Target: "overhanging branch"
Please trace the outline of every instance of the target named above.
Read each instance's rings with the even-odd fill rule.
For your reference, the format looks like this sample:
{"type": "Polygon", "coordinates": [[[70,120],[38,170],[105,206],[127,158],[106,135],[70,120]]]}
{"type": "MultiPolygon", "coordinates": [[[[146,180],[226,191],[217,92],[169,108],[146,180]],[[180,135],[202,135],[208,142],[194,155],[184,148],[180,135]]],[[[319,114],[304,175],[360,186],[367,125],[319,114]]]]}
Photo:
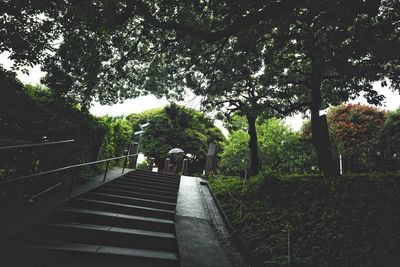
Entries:
{"type": "Polygon", "coordinates": [[[197,27],[174,21],[160,21],[151,11],[147,4],[142,1],[136,0],[134,2],[136,14],[144,18],[145,21],[155,27],[167,30],[172,30],[188,35],[197,37],[207,42],[214,42],[233,35],[258,23],[266,20],[277,19],[289,13],[296,8],[304,5],[306,1],[304,0],[284,0],[277,2],[271,4],[256,12],[252,12],[246,16],[238,18],[238,19],[224,29],[215,31],[208,31],[197,27]]]}

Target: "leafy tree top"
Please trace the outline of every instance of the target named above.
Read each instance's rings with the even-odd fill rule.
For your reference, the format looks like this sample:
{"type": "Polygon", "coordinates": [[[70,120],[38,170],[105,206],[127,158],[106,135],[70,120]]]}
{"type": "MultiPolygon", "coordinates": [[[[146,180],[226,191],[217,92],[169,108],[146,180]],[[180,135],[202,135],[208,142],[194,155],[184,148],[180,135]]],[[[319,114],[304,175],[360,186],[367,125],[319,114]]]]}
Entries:
{"type": "MultiPolygon", "coordinates": [[[[392,86],[397,87],[398,68],[396,63],[399,32],[394,22],[398,19],[398,2],[393,0],[311,1],[274,1],[220,2],[206,1],[147,1],[143,0],[127,1],[43,1],[2,1],[1,8],[6,12],[2,15],[4,28],[0,51],[10,51],[17,64],[44,63],[45,70],[49,72],[46,82],[58,94],[88,106],[93,98],[97,98],[103,103],[110,103],[150,92],[159,95],[180,98],[182,91],[193,81],[186,75],[198,61],[216,60],[224,44],[228,44],[229,50],[226,54],[240,58],[244,55],[250,59],[258,58],[249,70],[254,73],[254,67],[260,69],[260,59],[267,64],[287,59],[285,76],[281,77],[280,88],[284,85],[286,92],[300,92],[294,86],[298,81],[299,71],[310,69],[310,54],[320,53],[323,64],[323,74],[327,77],[336,77],[335,82],[326,81],[324,85],[327,89],[324,95],[329,96],[329,88],[342,88],[337,95],[344,98],[358,93],[360,83],[370,98],[379,100],[366,82],[387,77],[393,81],[392,86]],[[272,43],[276,52],[261,56],[272,43]],[[353,86],[341,85],[340,80],[351,80],[353,86]],[[61,45],[52,45],[53,41],[62,37],[61,45]],[[55,51],[49,57],[45,58],[47,51],[55,51]],[[368,74],[368,80],[359,78],[368,74]],[[252,56],[255,46],[258,52],[252,56]]],[[[241,67],[233,60],[229,67],[235,65],[241,67]]],[[[309,81],[308,76],[301,81],[309,81]]]]}
{"type": "Polygon", "coordinates": [[[333,137],[337,146],[339,151],[347,155],[350,155],[367,147],[371,149],[380,142],[384,122],[385,112],[374,107],[366,105],[356,104],[348,104],[346,105],[342,105],[330,109],[328,113],[328,118],[330,126],[330,129],[333,133],[333,137]]]}
{"type": "Polygon", "coordinates": [[[138,114],[131,114],[126,118],[132,122],[132,127],[137,131],[139,124],[148,122],[149,124],[144,130],[141,141],[142,152],[147,156],[155,158],[155,162],[158,167],[162,168],[166,157],[167,159],[169,150],[176,147],[183,149],[191,161],[191,172],[196,171],[200,173],[204,166],[209,143],[217,143],[221,149],[225,139],[220,130],[213,125],[213,121],[202,113],[198,111],[181,106],[172,103],[172,104],[161,109],[154,109],[138,114]]]}
{"type": "MultiPolygon", "coordinates": [[[[276,171],[285,173],[298,172],[306,172],[311,170],[311,166],[316,164],[312,149],[310,142],[304,142],[299,133],[295,132],[282,121],[276,118],[272,118],[264,121],[259,120],[257,126],[257,131],[260,157],[262,164],[262,169],[266,169],[270,168],[276,171]]],[[[249,137],[247,133],[242,129],[234,129],[229,135],[227,143],[221,156],[221,172],[231,175],[236,175],[249,169],[250,163],[248,143],[249,137]]]]}
{"type": "Polygon", "coordinates": [[[386,113],[386,118],[384,123],[383,134],[383,142],[387,149],[389,153],[397,159],[400,159],[400,107],[396,110],[391,112],[386,113]]]}

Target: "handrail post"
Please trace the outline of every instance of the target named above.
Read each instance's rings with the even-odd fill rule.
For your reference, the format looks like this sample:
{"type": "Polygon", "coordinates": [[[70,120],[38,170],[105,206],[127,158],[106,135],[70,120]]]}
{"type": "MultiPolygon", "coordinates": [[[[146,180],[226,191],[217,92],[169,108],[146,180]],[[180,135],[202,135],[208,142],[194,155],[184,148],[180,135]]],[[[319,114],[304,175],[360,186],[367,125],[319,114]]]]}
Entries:
{"type": "Polygon", "coordinates": [[[149,170],[152,171],[153,169],[155,159],[153,157],[149,159],[149,170]]]}
{"type": "Polygon", "coordinates": [[[186,175],[187,171],[187,166],[188,160],[186,159],[184,159],[182,165],[182,173],[181,171],[182,175],[186,175]]]}
{"type": "Polygon", "coordinates": [[[164,168],[164,173],[168,173],[169,171],[170,159],[168,158],[165,159],[164,168]]]}
{"type": "Polygon", "coordinates": [[[71,182],[70,187],[69,196],[68,194],[69,198],[72,194],[73,193],[76,181],[76,176],[74,175],[71,182]]]}
{"type": "Polygon", "coordinates": [[[128,150],[128,152],[124,160],[124,162],[122,170],[122,175],[124,173],[125,169],[126,168],[128,163],[128,159],[130,156],[130,150],[128,150]]]}
{"type": "Polygon", "coordinates": [[[127,152],[126,157],[124,160],[124,162],[122,170],[122,175],[124,172],[126,167],[127,167],[129,157],[131,150],[130,152],[130,148],[129,148],[125,151],[127,152]]]}
{"type": "Polygon", "coordinates": [[[290,229],[288,226],[287,233],[287,242],[288,258],[288,267],[291,267],[291,258],[290,243],[290,229]]]}
{"type": "Polygon", "coordinates": [[[103,179],[103,184],[105,182],[107,174],[109,167],[110,161],[107,161],[106,168],[103,179]]]}

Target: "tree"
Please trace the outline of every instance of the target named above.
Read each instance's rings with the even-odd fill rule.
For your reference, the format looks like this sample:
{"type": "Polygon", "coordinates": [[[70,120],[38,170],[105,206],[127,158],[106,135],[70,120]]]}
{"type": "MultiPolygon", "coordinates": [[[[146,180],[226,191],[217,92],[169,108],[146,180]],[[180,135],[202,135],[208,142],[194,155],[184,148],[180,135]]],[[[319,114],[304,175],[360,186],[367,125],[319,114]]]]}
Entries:
{"type": "MultiPolygon", "coordinates": [[[[392,55],[385,58],[377,54],[377,47],[381,44],[381,40],[386,40],[390,43],[389,47],[398,42],[399,32],[393,29],[392,25],[394,16],[393,9],[394,2],[386,1],[381,3],[374,1],[351,1],[330,3],[330,1],[311,1],[307,7],[296,9],[294,13],[288,16],[287,20],[277,25],[280,40],[285,50],[294,51],[299,65],[288,67],[288,72],[297,73],[299,79],[307,85],[309,92],[311,119],[311,129],[320,167],[328,176],[336,173],[331,152],[328,133],[325,129],[324,117],[319,116],[320,110],[334,104],[338,104],[364,92],[368,102],[378,104],[383,98],[372,89],[372,82],[384,78],[386,74],[384,70],[385,65],[397,65],[391,49],[386,53],[392,55]],[[381,37],[379,41],[371,38],[372,36],[381,37]]],[[[287,85],[287,81],[283,79],[281,83],[287,85]]]]}
{"type": "Polygon", "coordinates": [[[228,138],[227,143],[224,148],[224,150],[221,154],[221,172],[226,175],[243,175],[245,171],[249,170],[250,162],[250,150],[248,145],[249,141],[249,136],[247,132],[243,130],[237,130],[232,132],[231,132],[228,138]]]}
{"type": "Polygon", "coordinates": [[[399,169],[400,155],[400,107],[397,110],[387,113],[385,119],[383,127],[383,138],[384,158],[385,162],[389,167],[391,169],[399,169]],[[397,162],[397,167],[395,166],[397,162]]]}
{"type": "Polygon", "coordinates": [[[204,168],[206,155],[209,143],[217,143],[221,149],[224,138],[220,130],[213,125],[213,121],[200,112],[177,105],[173,103],[162,109],[158,109],[145,112],[139,114],[140,119],[135,119],[136,115],[129,115],[127,119],[136,121],[137,124],[132,125],[135,130],[139,123],[149,122],[142,136],[141,145],[142,152],[148,157],[153,157],[158,168],[162,170],[164,166],[164,162],[168,155],[169,150],[175,147],[183,149],[189,160],[189,172],[200,174],[204,168]]]}
{"type": "MultiPolygon", "coordinates": [[[[375,48],[365,45],[356,50],[360,42],[366,42],[360,32],[367,31],[380,34],[380,28],[368,22],[370,18],[376,16],[362,6],[358,6],[342,14],[338,10],[346,6],[336,4],[328,7],[329,1],[321,3],[315,1],[307,4],[305,8],[296,9],[282,21],[269,23],[272,28],[264,27],[269,30],[259,30],[252,27],[228,40],[226,44],[214,49],[215,53],[200,52],[201,55],[211,55],[204,59],[205,63],[203,68],[193,67],[193,78],[189,79],[191,81],[200,76],[199,72],[208,77],[204,81],[200,79],[199,83],[203,90],[193,87],[196,93],[205,96],[205,103],[213,106],[227,103],[233,112],[238,110],[248,118],[252,160],[251,174],[257,171],[257,147],[255,126],[255,120],[259,114],[284,115],[303,110],[305,105],[310,106],[313,138],[321,169],[328,175],[335,175],[328,132],[324,118],[319,116],[321,108],[344,101],[364,91],[371,102],[378,103],[382,98],[372,90],[371,82],[380,78],[381,65],[374,60],[362,60],[375,48]]],[[[196,58],[198,67],[201,61],[196,58]]]]}
{"type": "Polygon", "coordinates": [[[254,36],[255,29],[249,29],[248,31],[240,33],[235,37],[219,45],[212,45],[192,48],[196,54],[204,55],[200,58],[196,58],[191,62],[192,68],[186,72],[187,85],[196,94],[202,97],[202,104],[205,109],[216,109],[228,118],[233,114],[239,115],[246,119],[249,138],[250,166],[249,175],[253,176],[259,172],[261,163],[259,157],[256,124],[257,119],[261,116],[269,118],[274,116],[281,117],[305,110],[306,104],[303,97],[301,97],[302,88],[296,87],[298,97],[291,97],[294,92],[290,92],[288,88],[277,86],[277,77],[284,71],[287,64],[286,59],[278,58],[271,62],[264,59],[274,53],[274,37],[267,32],[254,36]]]}
{"type": "Polygon", "coordinates": [[[358,170],[362,171],[374,169],[377,169],[376,165],[380,166],[381,156],[383,152],[382,141],[382,134],[385,114],[386,113],[371,106],[357,104],[349,104],[345,105],[341,105],[330,109],[328,115],[329,127],[333,138],[335,149],[338,153],[342,154],[344,158],[354,163],[352,165],[358,164],[358,166],[347,167],[353,171],[358,170]],[[355,162],[357,159],[358,163],[355,162]]]}
{"type": "Polygon", "coordinates": [[[152,108],[154,109],[149,109],[140,113],[135,113],[129,114],[126,118],[131,124],[132,128],[133,126],[133,131],[137,131],[141,130],[141,129],[140,125],[143,124],[150,122],[148,121],[150,120],[159,114],[162,113],[164,108],[152,108]]]}
{"type": "Polygon", "coordinates": [[[370,106],[358,104],[349,104],[345,105],[341,105],[330,109],[328,113],[329,125],[334,137],[336,148],[342,153],[346,155],[351,155],[366,148],[372,151],[377,151],[381,138],[385,114],[384,112],[370,106]]]}
{"type": "MultiPolygon", "coordinates": [[[[312,150],[311,144],[302,138],[299,133],[294,132],[281,121],[275,118],[257,122],[257,132],[260,150],[259,151],[262,164],[262,169],[271,169],[285,174],[310,172],[312,166],[315,166],[315,156],[312,150]]],[[[221,156],[221,170],[224,174],[237,175],[249,169],[250,164],[249,151],[247,145],[249,137],[244,130],[237,130],[231,132],[226,146],[221,156]]]]}
{"type": "Polygon", "coordinates": [[[222,116],[216,116],[219,118],[222,120],[223,120],[223,124],[224,128],[226,128],[230,134],[234,132],[235,131],[243,130],[244,131],[247,129],[248,125],[246,119],[244,117],[234,113],[230,116],[226,118],[225,118],[222,116]]]}
{"type": "Polygon", "coordinates": [[[309,173],[316,164],[315,154],[310,143],[301,137],[300,133],[294,131],[280,120],[275,118],[272,118],[260,124],[259,129],[260,148],[264,167],[280,172],[288,174],[297,173],[309,173]]]}
{"type": "Polygon", "coordinates": [[[114,117],[104,116],[99,118],[99,121],[104,124],[104,126],[107,130],[105,137],[103,141],[103,149],[105,153],[103,154],[103,158],[107,158],[121,156],[127,154],[127,150],[133,141],[133,130],[130,121],[120,117],[114,117]]]}
{"type": "Polygon", "coordinates": [[[50,52],[55,51],[54,42],[60,35],[57,26],[49,13],[50,10],[54,10],[59,8],[62,1],[52,1],[45,0],[41,1],[0,1],[0,8],[1,12],[0,17],[0,55],[4,52],[10,53],[9,58],[14,61],[13,70],[21,68],[24,70],[28,66],[42,63],[46,55],[50,52]]]}
{"type": "MultiPolygon", "coordinates": [[[[360,172],[371,171],[378,171],[383,169],[392,170],[397,168],[399,151],[399,140],[397,132],[398,126],[398,111],[387,112],[369,105],[353,104],[343,104],[335,107],[331,107],[327,114],[328,124],[332,142],[335,162],[339,162],[339,154],[342,155],[344,171],[360,172]]],[[[311,139],[311,125],[310,121],[305,121],[301,131],[304,139],[311,139]]],[[[334,166],[338,169],[338,163],[334,166]]]]}
{"type": "MultiPolygon", "coordinates": [[[[399,89],[397,50],[399,42],[399,31],[395,27],[398,16],[399,3],[395,0],[309,1],[276,1],[220,2],[196,1],[187,2],[137,1],[63,1],[42,10],[52,21],[56,31],[62,32],[64,40],[54,57],[46,59],[46,70],[50,73],[47,82],[59,95],[79,101],[86,110],[93,97],[103,102],[114,102],[148,92],[173,97],[181,97],[183,91],[192,81],[185,75],[199,59],[212,55],[217,59],[219,50],[212,49],[235,40],[243,33],[248,34],[250,40],[258,41],[260,36],[272,35],[277,43],[274,47],[277,53],[270,58],[279,62],[288,54],[296,66],[288,64],[284,73],[278,76],[280,87],[296,100],[307,93],[312,122],[313,139],[321,168],[329,175],[333,175],[328,136],[320,135],[323,122],[319,116],[320,109],[339,100],[345,100],[360,93],[364,90],[371,101],[376,102],[381,99],[369,85],[372,81],[390,78],[393,87],[399,89]],[[299,83],[309,91],[297,90],[299,83]],[[291,73],[295,80],[291,81],[285,73],[291,73]],[[211,49],[197,49],[204,46],[211,49]]],[[[251,51],[252,46],[245,46],[236,51],[251,51]]]]}

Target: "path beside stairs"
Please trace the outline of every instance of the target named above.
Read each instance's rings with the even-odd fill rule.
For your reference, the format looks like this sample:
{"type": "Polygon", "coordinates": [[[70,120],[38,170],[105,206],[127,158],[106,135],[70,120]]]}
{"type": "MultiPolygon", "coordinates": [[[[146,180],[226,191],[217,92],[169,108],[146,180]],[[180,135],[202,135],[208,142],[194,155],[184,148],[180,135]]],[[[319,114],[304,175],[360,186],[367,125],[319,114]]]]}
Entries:
{"type": "Polygon", "coordinates": [[[178,195],[175,220],[177,238],[180,256],[181,267],[227,267],[231,265],[226,255],[222,249],[207,219],[200,188],[200,177],[181,176],[180,187],[178,195]]]}

